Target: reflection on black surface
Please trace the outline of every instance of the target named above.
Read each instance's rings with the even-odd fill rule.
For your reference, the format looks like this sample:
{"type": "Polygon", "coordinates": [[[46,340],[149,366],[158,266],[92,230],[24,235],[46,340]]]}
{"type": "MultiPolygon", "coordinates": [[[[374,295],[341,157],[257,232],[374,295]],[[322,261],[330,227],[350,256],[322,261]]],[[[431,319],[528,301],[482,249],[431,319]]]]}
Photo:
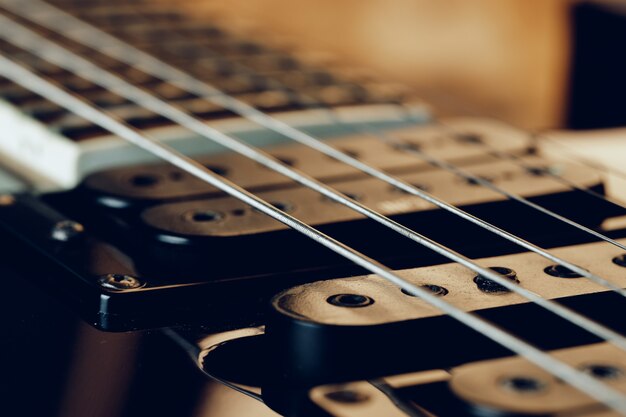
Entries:
{"type": "Polygon", "coordinates": [[[0,276],[5,284],[3,301],[0,305],[0,324],[3,334],[0,340],[0,367],[2,371],[0,382],[0,393],[4,410],[8,415],[75,417],[178,416],[213,417],[253,415],[261,417],[275,415],[258,402],[209,381],[181,348],[159,331],[136,333],[108,333],[99,331],[83,322],[71,311],[56,299],[46,294],[27,279],[4,267],[0,267],[0,276]]]}

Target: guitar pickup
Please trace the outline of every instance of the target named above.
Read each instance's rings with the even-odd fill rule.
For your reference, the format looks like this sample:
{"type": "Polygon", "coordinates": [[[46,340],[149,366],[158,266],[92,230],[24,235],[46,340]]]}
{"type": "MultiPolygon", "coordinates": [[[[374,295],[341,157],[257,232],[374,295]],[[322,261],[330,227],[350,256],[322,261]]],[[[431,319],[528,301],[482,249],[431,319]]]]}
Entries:
{"type": "MultiPolygon", "coordinates": [[[[169,166],[155,165],[148,172],[145,167],[111,171],[89,177],[78,189],[62,193],[45,194],[32,201],[2,207],[4,227],[51,262],[62,266],[59,281],[80,281],[75,298],[88,305],[89,321],[108,329],[159,326],[181,319],[202,321],[206,326],[218,329],[225,324],[220,318],[229,317],[229,322],[258,322],[270,298],[287,287],[324,279],[361,275],[365,271],[330,251],[197,181],[196,185],[169,166]],[[58,244],[51,246],[49,230],[65,219],[83,223],[88,244],[80,247],[58,244]],[[118,277],[134,276],[146,285],[119,291],[101,287],[98,280],[111,274],[118,277]],[[38,229],[22,227],[15,229],[15,225],[42,224],[38,229]]],[[[586,191],[602,192],[602,179],[588,170],[563,164],[557,167],[565,180],[578,184],[582,190],[571,190],[548,175],[540,175],[550,162],[528,154],[528,136],[505,126],[476,119],[456,119],[456,127],[466,135],[460,140],[450,137],[436,125],[399,132],[403,140],[439,158],[451,161],[553,210],[592,227],[624,211],[590,195],[586,191]],[[476,139],[542,168],[529,172],[485,152],[476,139]]],[[[285,180],[253,162],[230,155],[202,160],[212,169],[256,193],[329,234],[398,270],[447,263],[447,259],[360,216],[321,196],[285,180]]],[[[272,149],[271,153],[331,185],[413,229],[471,257],[496,256],[519,252],[521,248],[448,212],[425,205],[418,197],[407,195],[312,150],[293,146],[272,149]]],[[[375,139],[358,136],[334,141],[338,148],[356,153],[357,158],[385,169],[395,170],[395,174],[497,225],[547,248],[590,241],[589,235],[571,232],[573,228],[474,184],[432,167],[375,139]]],[[[27,261],[22,264],[37,268],[39,263],[27,261]]],[[[36,272],[47,277],[49,268],[36,272]]]]}
{"type": "MultiPolygon", "coordinates": [[[[448,370],[435,369],[426,371],[389,376],[373,380],[318,386],[309,391],[308,396],[311,406],[309,416],[359,416],[382,415],[392,417],[406,416],[405,410],[412,410],[416,415],[473,417],[494,416],[536,416],[555,417],[562,416],[599,417],[618,416],[586,395],[519,357],[508,357],[465,364],[448,370]]],[[[556,358],[622,392],[626,392],[626,354],[619,349],[606,343],[598,343],[548,352],[556,358]]]]}
{"type": "MultiPolygon", "coordinates": [[[[186,199],[160,204],[124,206],[124,200],[93,197],[87,193],[87,198],[108,206],[90,213],[92,217],[109,218],[112,222],[88,220],[106,229],[119,231],[115,240],[137,254],[147,271],[161,273],[168,272],[191,276],[204,269],[207,254],[220,261],[212,263],[212,275],[219,277],[322,268],[331,269],[348,267],[351,263],[232,197],[186,199]],[[284,249],[275,251],[258,251],[260,247],[277,246],[284,249]],[[237,262],[243,252],[248,262],[237,262]],[[108,207],[118,203],[123,210],[108,207]]],[[[297,218],[397,269],[446,262],[445,258],[383,227],[376,222],[307,188],[297,187],[256,192],[260,197],[297,218]]],[[[328,182],[334,188],[408,227],[471,257],[479,257],[486,253],[501,254],[519,252],[519,247],[484,229],[430,203],[418,196],[406,194],[379,180],[361,176],[355,180],[328,182]]],[[[548,247],[587,241],[588,237],[564,223],[446,171],[437,170],[397,174],[402,179],[476,216],[526,239],[548,247]]],[[[538,175],[501,159],[465,167],[477,175],[492,179],[496,185],[530,199],[534,203],[587,225],[600,225],[607,217],[623,213],[621,209],[562,183],[547,175],[538,175]]],[[[578,185],[581,189],[602,192],[601,179],[590,171],[573,165],[560,164],[561,174],[565,180],[578,185]]],[[[543,167],[550,162],[536,157],[526,157],[521,160],[530,166],[543,167]]],[[[322,173],[326,172],[324,164],[332,165],[333,161],[316,160],[304,158],[322,173]]],[[[260,181],[262,177],[249,176],[260,181]]],[[[254,184],[245,188],[254,189],[254,184]]]]}
{"type": "MultiPolygon", "coordinates": [[[[113,169],[92,174],[83,182],[83,189],[103,204],[111,203],[113,207],[127,207],[134,204],[143,205],[160,201],[215,195],[219,191],[202,181],[166,164],[152,164],[113,169]]],[[[461,118],[449,120],[449,125],[460,132],[481,139],[483,145],[464,141],[465,136],[453,137],[448,134],[446,129],[433,125],[413,127],[388,133],[392,137],[398,137],[406,144],[417,147],[423,152],[448,162],[462,165],[495,159],[485,154],[485,147],[516,156],[527,154],[530,147],[530,139],[526,134],[501,123],[479,119],[461,118]]],[[[368,164],[393,173],[432,170],[431,166],[419,158],[400,151],[378,139],[361,134],[335,139],[328,139],[328,143],[368,164]]],[[[251,191],[283,187],[292,187],[296,185],[289,179],[272,171],[245,157],[233,153],[199,158],[200,162],[217,173],[251,191]]],[[[284,162],[322,181],[331,181],[364,176],[362,172],[310,148],[300,145],[283,145],[267,149],[269,153],[284,162]]]]}
{"type": "MultiPolygon", "coordinates": [[[[419,298],[404,293],[397,287],[381,278],[372,275],[315,282],[291,288],[273,298],[273,309],[266,326],[268,352],[279,352],[270,362],[282,380],[301,386],[355,379],[373,378],[391,374],[453,368],[472,362],[509,356],[511,352],[446,315],[419,298]]],[[[399,271],[399,275],[411,283],[431,291],[462,310],[474,313],[543,350],[563,349],[585,344],[599,343],[600,339],[581,328],[543,309],[514,293],[457,264],[445,264],[399,271]]],[[[524,288],[551,299],[620,333],[626,332],[626,325],[620,313],[624,298],[531,252],[476,260],[480,265],[493,268],[524,288]]],[[[576,259],[578,265],[592,271],[620,287],[626,287],[625,253],[603,242],[555,248],[552,253],[564,259],[576,259]]]]}

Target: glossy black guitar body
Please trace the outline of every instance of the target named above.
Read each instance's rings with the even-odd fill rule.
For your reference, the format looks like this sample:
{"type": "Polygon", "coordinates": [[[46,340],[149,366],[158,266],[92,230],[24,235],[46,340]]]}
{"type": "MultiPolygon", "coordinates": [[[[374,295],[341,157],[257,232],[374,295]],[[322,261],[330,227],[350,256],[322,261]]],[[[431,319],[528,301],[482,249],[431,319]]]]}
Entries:
{"type": "MultiPolygon", "coordinates": [[[[118,372],[123,372],[132,393],[126,400],[127,413],[153,395],[161,400],[149,404],[161,413],[170,406],[178,413],[187,408],[179,403],[199,400],[206,381],[176,340],[196,345],[206,334],[265,324],[268,334],[235,339],[212,350],[202,361],[205,371],[219,379],[261,387],[266,403],[286,416],[312,412],[308,391],[316,385],[439,367],[447,368],[480,359],[505,356],[508,352],[444,316],[372,327],[313,326],[280,312],[270,300],[281,291],[304,283],[365,273],[316,247],[289,230],[268,232],[258,236],[230,236],[237,248],[210,243],[201,241],[180,245],[158,241],[151,229],[141,224],[138,210],[116,211],[98,204],[82,186],[73,191],[36,197],[17,195],[12,203],[0,207],[3,243],[8,262],[20,272],[11,282],[28,288],[12,291],[41,294],[24,305],[22,300],[9,297],[7,316],[23,315],[28,321],[18,327],[26,333],[29,346],[23,348],[21,336],[8,338],[19,357],[43,348],[31,338],[53,339],[52,346],[44,346],[43,371],[34,366],[32,370],[58,380],[71,364],[66,343],[103,343],[96,349],[80,347],[94,363],[80,364],[84,372],[102,372],[102,360],[111,361],[111,374],[105,374],[107,389],[118,372]],[[141,287],[124,291],[104,286],[101,278],[108,274],[136,276],[141,287]],[[251,275],[245,264],[233,269],[243,254],[247,262],[257,262],[267,268],[266,273],[251,275]],[[132,333],[110,334],[87,327],[77,314],[85,321],[108,331],[136,330],[132,333]],[[451,334],[465,341],[462,353],[450,338],[451,334]],[[140,366],[131,376],[120,370],[140,366]],[[173,325],[168,332],[147,329],[173,325]],[[86,230],[70,227],[77,220],[86,230]],[[156,383],[167,373],[167,384],[156,383]],[[207,260],[206,252],[220,254],[207,260]],[[281,262],[285,255],[292,263],[281,262]]],[[[519,247],[503,243],[490,234],[438,209],[397,215],[396,219],[473,257],[498,256],[520,252],[519,247]]],[[[590,242],[589,237],[511,201],[464,206],[468,211],[548,248],[590,242]],[[533,218],[534,222],[520,224],[516,218],[533,218]]],[[[398,269],[440,264],[447,261],[413,245],[406,245],[381,227],[365,219],[322,226],[323,230],[371,253],[398,269]],[[373,236],[364,244],[353,236],[373,236]]],[[[546,350],[596,341],[588,335],[528,304],[486,310],[480,314],[535,341],[546,350]],[[540,332],[536,323],[561,330],[558,334],[540,332]]],[[[571,191],[534,199],[538,203],[590,225],[623,214],[623,210],[581,191],[571,191]]],[[[610,293],[571,297],[565,303],[619,329],[622,321],[612,313],[618,296],[610,293]]],[[[27,381],[12,383],[11,392],[27,381]]],[[[618,230],[611,235],[616,238],[626,235],[618,230]]],[[[600,183],[592,191],[603,192],[600,183]]],[[[103,395],[114,395],[103,387],[103,395]]],[[[7,365],[16,366],[12,358],[7,365]]]]}
{"type": "Polygon", "coordinates": [[[113,116],[112,121],[191,155],[204,169],[234,183],[282,211],[389,268],[391,273],[424,292],[401,290],[373,262],[357,264],[322,245],[323,235],[303,235],[182,169],[149,158],[91,119],[83,118],[16,77],[0,79],[0,118],[15,131],[3,132],[0,146],[32,188],[0,171],[0,270],[5,296],[0,306],[0,411],[14,416],[105,417],[166,416],[222,417],[232,415],[308,417],[412,416],[427,417],[612,417],[602,405],[572,389],[555,376],[537,371],[487,334],[470,329],[458,319],[471,313],[555,356],[575,359],[575,369],[598,380],[626,387],[626,355],[566,314],[554,315],[522,293],[531,291],[621,334],[626,333],[619,291],[626,287],[625,208],[605,195],[615,187],[603,173],[581,162],[552,157],[530,135],[493,120],[474,118],[432,119],[428,109],[404,91],[300,59],[276,48],[244,40],[213,25],[153,3],[140,13],[133,3],[100,3],[92,8],[71,0],[55,1],[76,16],[140,49],[200,79],[194,82],[217,86],[227,98],[260,111],[316,141],[318,137],[352,160],[349,164],[302,144],[277,145],[294,133],[245,120],[246,112],[152,72],[88,42],[109,39],[103,34],[82,38],[65,31],[63,14],[40,3],[41,10],[28,9],[32,3],[0,0],[1,22],[31,27],[19,36],[1,36],[0,50],[54,89],[57,85],[113,116]],[[172,120],[85,75],[40,58],[35,47],[21,43],[32,28],[40,44],[56,38],[70,56],[86,56],[103,70],[154,94],[195,120],[243,143],[257,145],[294,173],[300,184],[240,154],[225,153],[210,134],[192,135],[172,120]],[[367,217],[302,184],[315,179],[373,211],[367,217]],[[616,286],[612,292],[559,263],[572,260],[616,286]],[[406,190],[357,168],[362,163],[415,188],[406,190]],[[426,302],[429,294],[459,309],[454,319],[426,302]],[[382,224],[380,215],[412,230],[411,240],[382,224]],[[445,256],[428,249],[417,233],[444,246],[445,256]],[[489,268],[512,283],[509,289],[486,277],[489,268]],[[459,261],[455,251],[468,258],[464,267],[459,261]]]}
{"type": "MultiPolygon", "coordinates": [[[[5,242],[13,252],[9,259],[19,259],[32,275],[50,283],[83,312],[88,322],[107,330],[127,330],[165,326],[181,323],[199,323],[214,331],[264,323],[263,317],[271,297],[285,289],[299,284],[323,279],[360,275],[365,272],[292,230],[272,230],[261,233],[218,236],[164,232],[147,223],[142,215],[150,206],[139,209],[117,210],[99,205],[89,190],[80,187],[75,191],[38,197],[18,196],[12,204],[0,207],[5,242]],[[133,277],[129,287],[107,283],[106,279],[123,279],[123,275],[133,277]],[[72,221],[82,225],[80,231],[72,230],[72,221]],[[54,238],[55,229],[60,227],[61,238],[54,238]]],[[[399,270],[443,263],[447,259],[398,236],[370,219],[358,219],[322,224],[319,229],[399,270]]],[[[445,211],[433,209],[391,216],[397,221],[472,258],[502,255],[520,251],[519,247],[445,211]]],[[[464,210],[543,247],[551,247],[588,242],[590,237],[556,220],[515,202],[499,201],[462,206],[464,210]]],[[[587,225],[600,225],[604,219],[623,214],[624,209],[581,191],[570,191],[532,198],[533,202],[587,225]]],[[[189,207],[210,205],[212,200],[188,200],[189,207]]],[[[588,190],[602,193],[602,184],[595,184],[588,190]]],[[[323,202],[322,209],[333,210],[334,203],[323,202]]],[[[296,195],[293,187],[282,190],[285,195],[296,195]]],[[[260,216],[248,210],[243,216],[260,216]]],[[[192,226],[205,222],[191,219],[192,226]]],[[[359,189],[366,197],[368,189],[359,189]]]]}

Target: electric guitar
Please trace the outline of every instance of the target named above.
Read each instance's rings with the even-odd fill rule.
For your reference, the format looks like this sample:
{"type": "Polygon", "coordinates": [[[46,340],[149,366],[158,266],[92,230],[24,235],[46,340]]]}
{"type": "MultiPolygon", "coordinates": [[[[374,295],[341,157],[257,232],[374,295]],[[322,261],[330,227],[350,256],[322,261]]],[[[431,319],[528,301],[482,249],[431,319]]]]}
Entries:
{"type": "Polygon", "coordinates": [[[498,121],[475,117],[436,118],[434,111],[401,86],[385,83],[257,41],[241,38],[206,18],[184,14],[172,6],[142,1],[0,0],[0,162],[0,234],[3,283],[0,392],[7,415],[32,416],[431,416],[626,416],[626,326],[622,315],[626,292],[626,210],[621,189],[625,177],[614,164],[574,152],[592,143],[611,142],[615,156],[624,150],[623,131],[530,134],[498,121]]]}

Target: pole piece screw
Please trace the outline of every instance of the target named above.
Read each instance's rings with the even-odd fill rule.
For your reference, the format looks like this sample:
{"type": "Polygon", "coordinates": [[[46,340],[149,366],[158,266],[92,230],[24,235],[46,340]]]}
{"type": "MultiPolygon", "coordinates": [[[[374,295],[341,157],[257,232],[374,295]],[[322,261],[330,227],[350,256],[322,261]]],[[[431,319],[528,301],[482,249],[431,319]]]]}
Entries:
{"type": "Polygon", "coordinates": [[[341,390],[330,392],[325,394],[326,398],[335,402],[347,404],[351,404],[363,402],[368,400],[369,396],[363,393],[356,391],[352,389],[341,389],[341,390]]]}
{"type": "Polygon", "coordinates": [[[501,382],[501,386],[506,389],[519,394],[529,394],[541,392],[545,390],[548,386],[547,382],[541,380],[537,378],[530,376],[513,376],[503,379],[501,382]]]}

